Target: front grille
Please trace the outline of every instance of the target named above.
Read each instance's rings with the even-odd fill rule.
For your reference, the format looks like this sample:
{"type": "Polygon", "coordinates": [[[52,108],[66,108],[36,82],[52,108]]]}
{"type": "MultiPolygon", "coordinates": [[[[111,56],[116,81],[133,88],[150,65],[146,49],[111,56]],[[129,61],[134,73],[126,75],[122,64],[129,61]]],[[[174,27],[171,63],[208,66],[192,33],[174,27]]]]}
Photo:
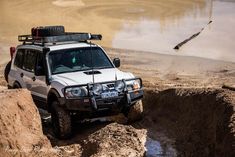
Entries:
{"type": "Polygon", "coordinates": [[[114,89],[115,85],[114,83],[111,83],[107,84],[102,84],[103,88],[103,90],[110,90],[114,89]]]}
{"type": "Polygon", "coordinates": [[[110,88],[114,88],[115,86],[115,84],[111,83],[113,84],[108,84],[106,85],[110,88]]]}

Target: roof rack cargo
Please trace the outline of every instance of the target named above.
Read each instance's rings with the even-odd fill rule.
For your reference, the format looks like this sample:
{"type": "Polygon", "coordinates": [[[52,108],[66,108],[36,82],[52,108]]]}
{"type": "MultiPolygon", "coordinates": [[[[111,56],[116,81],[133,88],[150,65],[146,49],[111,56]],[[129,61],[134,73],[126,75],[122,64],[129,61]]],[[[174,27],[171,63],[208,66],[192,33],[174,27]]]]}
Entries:
{"type": "Polygon", "coordinates": [[[79,42],[87,42],[87,40],[102,40],[102,35],[100,34],[82,33],[71,32],[67,32],[62,35],[50,36],[44,36],[44,37],[28,35],[20,35],[18,36],[18,40],[19,42],[23,42],[23,44],[26,44],[28,42],[34,44],[34,43],[38,43],[44,45],[46,43],[51,43],[56,44],[58,42],[76,41],[79,42]]]}

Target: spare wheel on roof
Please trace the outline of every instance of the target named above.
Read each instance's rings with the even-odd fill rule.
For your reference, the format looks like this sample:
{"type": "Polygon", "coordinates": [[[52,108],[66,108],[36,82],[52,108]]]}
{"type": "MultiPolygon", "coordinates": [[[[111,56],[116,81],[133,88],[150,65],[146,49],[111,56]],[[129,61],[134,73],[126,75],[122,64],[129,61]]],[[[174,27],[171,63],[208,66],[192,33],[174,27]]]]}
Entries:
{"type": "Polygon", "coordinates": [[[39,27],[35,27],[31,29],[31,32],[32,36],[36,37],[40,37],[53,36],[63,35],[65,32],[64,26],[41,26],[39,27]]]}

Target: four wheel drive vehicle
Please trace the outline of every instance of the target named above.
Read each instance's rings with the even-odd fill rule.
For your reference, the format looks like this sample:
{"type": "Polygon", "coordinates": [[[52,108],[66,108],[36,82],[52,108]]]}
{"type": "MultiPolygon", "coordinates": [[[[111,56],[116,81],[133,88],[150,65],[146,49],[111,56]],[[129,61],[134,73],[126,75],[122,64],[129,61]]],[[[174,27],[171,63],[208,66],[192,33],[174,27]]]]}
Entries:
{"type": "Polygon", "coordinates": [[[37,106],[46,110],[51,114],[53,127],[56,135],[61,138],[67,138],[71,133],[71,117],[81,120],[85,118],[94,118],[122,113],[127,116],[129,121],[134,121],[142,117],[143,108],[141,100],[143,96],[142,80],[133,76],[133,74],[124,72],[117,69],[120,65],[120,61],[117,57],[112,62],[103,49],[99,46],[87,41],[96,40],[101,40],[102,36],[88,33],[70,33],[64,32],[64,26],[49,26],[33,28],[31,35],[22,35],[18,37],[18,41],[24,42],[15,49],[11,47],[11,55],[12,59],[6,67],[5,72],[5,77],[8,82],[9,88],[26,88],[31,91],[32,96],[37,106]]]}

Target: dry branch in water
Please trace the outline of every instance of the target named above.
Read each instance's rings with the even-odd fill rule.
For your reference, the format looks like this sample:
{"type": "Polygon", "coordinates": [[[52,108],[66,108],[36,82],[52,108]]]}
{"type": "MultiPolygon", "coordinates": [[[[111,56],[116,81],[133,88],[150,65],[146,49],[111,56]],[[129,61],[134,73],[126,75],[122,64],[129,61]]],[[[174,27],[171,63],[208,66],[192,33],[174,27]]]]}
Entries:
{"type": "MultiPolygon", "coordinates": [[[[194,34],[189,38],[178,44],[173,48],[176,50],[180,49],[180,47],[187,43],[189,41],[196,37],[203,31],[205,27],[200,30],[202,31],[198,31],[200,32],[194,34]]],[[[208,24],[212,23],[212,21],[208,21],[210,22],[206,25],[210,25],[208,24]]]]}

